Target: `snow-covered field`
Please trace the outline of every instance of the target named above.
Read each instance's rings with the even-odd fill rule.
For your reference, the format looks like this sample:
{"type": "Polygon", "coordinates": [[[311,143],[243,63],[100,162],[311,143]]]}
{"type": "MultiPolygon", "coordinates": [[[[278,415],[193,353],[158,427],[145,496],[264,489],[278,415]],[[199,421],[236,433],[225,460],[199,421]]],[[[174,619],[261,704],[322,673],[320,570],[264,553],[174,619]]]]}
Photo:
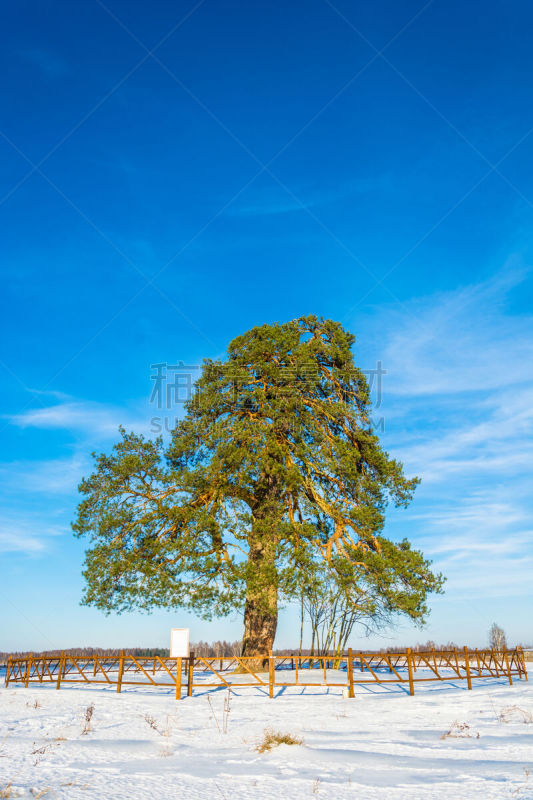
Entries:
{"type": "Polygon", "coordinates": [[[152,800],[212,798],[216,800],[334,798],[405,800],[487,798],[533,798],[533,686],[518,680],[512,688],[503,680],[475,681],[472,692],[462,683],[418,685],[412,698],[400,687],[358,687],[355,699],[344,698],[340,689],[327,694],[325,688],[278,689],[274,701],[258,689],[239,689],[231,697],[227,714],[228,692],[199,690],[196,696],[176,702],[172,689],[126,688],[119,696],[113,689],[41,686],[25,689],[18,686],[0,689],[0,797],[152,800]],[[301,744],[282,745],[262,754],[257,749],[267,728],[304,739],[301,744]],[[86,722],[87,709],[94,706],[90,723],[86,722]]]}

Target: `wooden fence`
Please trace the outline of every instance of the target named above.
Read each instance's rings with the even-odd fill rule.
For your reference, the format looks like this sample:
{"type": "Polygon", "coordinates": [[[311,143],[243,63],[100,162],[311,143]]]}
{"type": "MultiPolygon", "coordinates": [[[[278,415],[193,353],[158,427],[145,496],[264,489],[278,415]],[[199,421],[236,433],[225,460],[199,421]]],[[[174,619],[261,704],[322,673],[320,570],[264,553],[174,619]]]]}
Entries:
{"type": "Polygon", "coordinates": [[[122,652],[119,657],[77,657],[63,653],[57,657],[31,655],[23,658],[8,658],[5,685],[55,684],[58,690],[63,684],[102,685],[114,686],[119,693],[124,686],[175,687],[176,699],[192,695],[194,689],[256,687],[273,697],[277,687],[326,687],[347,690],[348,697],[353,697],[356,685],[403,685],[414,696],[415,683],[465,680],[469,690],[474,679],[504,678],[512,685],[513,677],[528,680],[523,650],[519,646],[511,650],[474,650],[466,648],[445,651],[438,650],[397,653],[365,653],[349,651],[341,656],[275,656],[270,653],[263,657],[200,657],[191,653],[189,658],[147,657],[135,656],[122,652]]]}

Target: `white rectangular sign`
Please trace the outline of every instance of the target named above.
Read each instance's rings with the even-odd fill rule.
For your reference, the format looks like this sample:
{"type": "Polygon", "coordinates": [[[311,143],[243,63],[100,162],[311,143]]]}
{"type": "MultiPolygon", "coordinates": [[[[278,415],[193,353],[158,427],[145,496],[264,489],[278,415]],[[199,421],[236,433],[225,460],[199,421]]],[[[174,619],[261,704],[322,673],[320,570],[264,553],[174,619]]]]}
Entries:
{"type": "Polygon", "coordinates": [[[189,628],[171,628],[170,653],[170,657],[179,658],[177,657],[188,658],[189,656],[189,628]]]}

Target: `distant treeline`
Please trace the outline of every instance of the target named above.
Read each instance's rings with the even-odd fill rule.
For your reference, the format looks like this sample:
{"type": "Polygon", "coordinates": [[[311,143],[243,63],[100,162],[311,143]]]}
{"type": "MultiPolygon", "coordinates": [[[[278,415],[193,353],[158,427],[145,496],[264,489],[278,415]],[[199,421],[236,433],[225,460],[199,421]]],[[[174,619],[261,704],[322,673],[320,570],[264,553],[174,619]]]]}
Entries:
{"type": "MultiPolygon", "coordinates": [[[[67,655],[78,657],[96,656],[101,657],[119,657],[122,648],[127,653],[136,656],[152,657],[156,656],[169,657],[169,648],[156,647],[140,648],[131,647],[119,648],[100,648],[86,647],[84,648],[70,648],[63,651],[57,650],[33,651],[33,656],[57,657],[63,652],[67,655]]],[[[190,643],[190,649],[197,655],[207,657],[220,656],[231,656],[240,654],[241,648],[241,641],[230,642],[220,641],[209,643],[201,641],[197,643],[190,643]]],[[[0,664],[6,664],[9,657],[16,658],[24,658],[30,656],[30,651],[0,652],[0,664]]]]}
{"type": "MultiPolygon", "coordinates": [[[[438,651],[453,651],[456,647],[458,651],[463,649],[464,645],[458,645],[454,642],[450,641],[445,644],[439,644],[430,640],[424,643],[418,643],[415,645],[410,645],[411,651],[416,652],[429,651],[433,650],[438,651]]],[[[392,646],[387,648],[383,648],[380,652],[385,653],[398,653],[403,652],[405,653],[407,646],[403,645],[404,646],[392,646]]],[[[517,644],[525,650],[532,649],[531,645],[517,644]]],[[[480,649],[490,648],[489,644],[477,648],[480,649]]]]}
{"type": "Polygon", "coordinates": [[[429,639],[426,643],[418,643],[415,645],[405,645],[391,646],[386,648],[382,648],[380,652],[389,653],[395,653],[406,652],[407,647],[410,647],[411,651],[416,652],[436,650],[434,651],[445,651],[454,650],[455,648],[460,649],[459,645],[452,641],[450,641],[444,644],[439,644],[429,639]]]}

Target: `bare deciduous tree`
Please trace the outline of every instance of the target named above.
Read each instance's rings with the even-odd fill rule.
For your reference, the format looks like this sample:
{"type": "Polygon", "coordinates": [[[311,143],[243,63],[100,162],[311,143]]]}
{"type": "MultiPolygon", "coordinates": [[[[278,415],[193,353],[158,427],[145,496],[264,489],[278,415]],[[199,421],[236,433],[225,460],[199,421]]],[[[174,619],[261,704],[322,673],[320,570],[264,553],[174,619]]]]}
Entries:
{"type": "Polygon", "coordinates": [[[489,637],[490,647],[496,650],[502,650],[507,648],[506,637],[504,630],[500,627],[494,622],[491,627],[489,631],[489,637]]]}
{"type": "Polygon", "coordinates": [[[440,592],[443,582],[442,575],[434,576],[430,570],[431,562],[427,561],[420,552],[412,549],[406,540],[391,548],[386,540],[379,537],[380,555],[379,560],[369,553],[364,555],[358,563],[354,564],[340,556],[333,559],[327,566],[319,565],[309,570],[306,583],[301,588],[301,606],[300,653],[302,646],[304,616],[309,618],[311,629],[311,654],[320,656],[329,655],[341,655],[356,624],[367,634],[390,627],[398,616],[406,616],[414,623],[422,625],[429,611],[425,601],[427,588],[431,584],[433,591],[440,592]]]}

